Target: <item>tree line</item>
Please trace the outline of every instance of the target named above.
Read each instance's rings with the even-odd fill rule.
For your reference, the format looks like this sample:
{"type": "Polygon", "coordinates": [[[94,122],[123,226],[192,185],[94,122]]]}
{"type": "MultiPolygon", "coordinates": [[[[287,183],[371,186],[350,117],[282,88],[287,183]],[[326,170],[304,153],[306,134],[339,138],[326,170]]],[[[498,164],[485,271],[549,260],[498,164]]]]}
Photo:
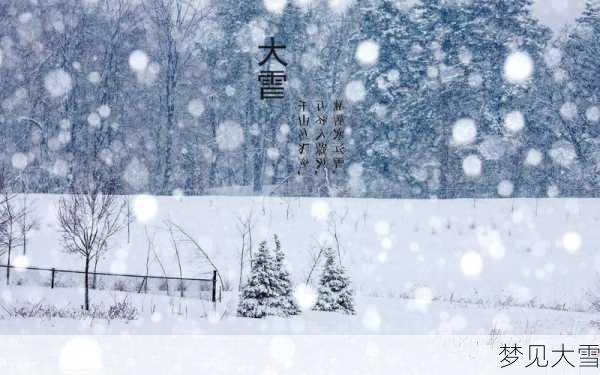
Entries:
{"type": "Polygon", "coordinates": [[[262,1],[112,0],[60,0],[36,3],[8,0],[0,3],[0,74],[2,78],[0,134],[3,167],[13,175],[7,190],[50,193],[72,192],[92,177],[117,193],[189,194],[234,193],[427,198],[514,196],[596,196],[600,110],[597,106],[600,10],[591,0],[574,25],[554,33],[531,15],[531,0],[469,1],[423,0],[409,7],[392,0],[357,2],[343,10],[333,8],[325,1],[303,6],[291,1],[277,14],[266,10],[262,1]],[[299,100],[323,100],[330,103],[344,98],[347,127],[344,167],[339,173],[298,175],[298,135],[297,108],[299,100]],[[257,76],[263,51],[258,48],[271,35],[286,45],[287,80],[285,100],[261,101],[257,76]],[[525,52],[534,62],[534,72],[527,81],[516,84],[505,80],[503,65],[512,52],[525,52]],[[456,146],[452,140],[453,126],[466,117],[476,124],[477,136],[470,145],[456,146]],[[378,46],[378,61],[367,66],[356,59],[357,45],[370,40],[378,46]],[[482,172],[475,177],[465,173],[464,164],[469,154],[479,157],[482,172]],[[505,122],[517,112],[526,126],[516,133],[507,132],[505,122]],[[231,148],[232,136],[240,139],[231,148]]]}

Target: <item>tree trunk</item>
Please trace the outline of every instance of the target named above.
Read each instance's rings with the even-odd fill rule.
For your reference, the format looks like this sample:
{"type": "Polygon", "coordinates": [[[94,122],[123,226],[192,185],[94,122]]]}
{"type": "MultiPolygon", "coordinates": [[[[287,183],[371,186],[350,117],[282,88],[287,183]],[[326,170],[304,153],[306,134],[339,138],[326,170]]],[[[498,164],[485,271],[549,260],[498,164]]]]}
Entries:
{"type": "Polygon", "coordinates": [[[27,217],[27,200],[26,187],[24,183],[22,183],[23,201],[23,213],[22,232],[23,254],[24,255],[26,255],[27,247],[27,231],[28,233],[27,222],[28,218],[27,217]]]}
{"type": "Polygon", "coordinates": [[[95,290],[97,286],[97,274],[96,274],[98,262],[99,262],[99,255],[97,255],[94,261],[93,273],[92,284],[92,289],[94,289],[95,290]]]}
{"type": "Polygon", "coordinates": [[[243,235],[242,242],[242,246],[240,260],[240,270],[239,283],[238,290],[241,291],[243,282],[243,272],[244,258],[245,242],[244,244],[245,239],[243,235]]]}
{"type": "Polygon", "coordinates": [[[89,312],[89,273],[90,259],[89,254],[87,257],[86,255],[85,268],[85,275],[84,279],[85,285],[85,301],[84,299],[85,306],[85,310],[89,312]]]}
{"type": "Polygon", "coordinates": [[[11,259],[11,247],[13,247],[9,244],[8,248],[7,259],[7,264],[6,271],[7,269],[6,278],[6,284],[9,285],[10,285],[10,277],[11,259]]]}

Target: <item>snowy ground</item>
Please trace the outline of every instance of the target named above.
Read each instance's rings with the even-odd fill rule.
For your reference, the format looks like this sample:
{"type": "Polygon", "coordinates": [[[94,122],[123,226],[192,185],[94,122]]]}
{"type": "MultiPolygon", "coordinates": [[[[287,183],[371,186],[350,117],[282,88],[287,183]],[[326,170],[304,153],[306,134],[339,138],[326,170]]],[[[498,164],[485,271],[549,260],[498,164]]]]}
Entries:
{"type": "MultiPolygon", "coordinates": [[[[282,240],[293,279],[297,284],[305,282],[320,244],[339,241],[343,262],[350,274],[357,292],[358,315],[350,317],[329,313],[309,312],[298,318],[257,320],[234,318],[235,293],[225,293],[224,303],[217,308],[219,317],[226,311],[225,317],[217,323],[210,303],[190,298],[182,299],[153,295],[129,295],[142,312],[139,320],[132,322],[74,322],[61,320],[25,322],[20,319],[0,321],[0,332],[63,333],[75,332],[194,333],[388,333],[424,334],[433,333],[471,333],[488,334],[493,331],[527,334],[585,333],[594,328],[590,323],[596,316],[590,312],[590,302],[600,265],[600,233],[596,229],[600,216],[600,199],[524,199],[429,201],[400,200],[229,197],[130,197],[132,210],[137,219],[131,226],[131,242],[123,232],[99,265],[98,270],[117,272],[144,273],[148,230],[169,273],[177,277],[177,267],[164,220],[170,219],[184,227],[209,254],[231,289],[236,289],[239,278],[239,255],[242,242],[238,225],[251,214],[253,245],[276,232],[282,240]]],[[[18,260],[34,266],[81,269],[81,260],[61,251],[55,216],[57,196],[39,195],[30,197],[41,225],[30,237],[27,256],[18,260]]],[[[54,304],[78,306],[82,303],[81,291],[76,289],[48,289],[41,287],[2,287],[0,301],[4,304],[43,299],[54,304]]],[[[183,249],[183,276],[197,277],[211,270],[192,246],[183,249]]],[[[102,292],[101,296],[92,295],[92,299],[109,303],[119,298],[117,292],[102,292]]],[[[149,273],[161,275],[159,265],[152,261],[149,273]]]]}
{"type": "MultiPolygon", "coordinates": [[[[90,319],[77,320],[54,318],[16,318],[0,320],[0,334],[412,334],[473,334],[495,336],[511,334],[589,334],[598,332],[591,322],[596,318],[594,314],[516,307],[497,308],[461,303],[433,302],[425,307],[421,307],[412,300],[392,298],[357,297],[357,315],[351,316],[334,313],[309,311],[292,318],[249,319],[234,316],[235,296],[226,293],[224,301],[216,307],[216,313],[212,303],[196,299],[137,294],[129,294],[127,298],[139,311],[138,319],[133,321],[90,319]]],[[[6,306],[20,306],[38,303],[77,308],[82,298],[82,290],[56,288],[51,291],[28,287],[12,287],[3,291],[6,306]]],[[[120,292],[92,292],[92,303],[107,306],[126,297],[120,292]]],[[[7,315],[0,311],[0,316],[7,315]]]]}

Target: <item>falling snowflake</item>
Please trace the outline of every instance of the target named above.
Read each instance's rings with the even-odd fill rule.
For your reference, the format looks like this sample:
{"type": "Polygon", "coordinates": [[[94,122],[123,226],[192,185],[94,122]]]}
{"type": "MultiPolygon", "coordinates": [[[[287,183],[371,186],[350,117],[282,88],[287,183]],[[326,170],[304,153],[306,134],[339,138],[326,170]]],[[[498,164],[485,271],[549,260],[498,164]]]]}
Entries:
{"type": "Polygon", "coordinates": [[[577,253],[580,249],[582,244],[582,240],[580,235],[576,232],[571,231],[564,234],[561,241],[563,247],[568,253],[572,254],[577,253]]]}
{"type": "Polygon", "coordinates": [[[553,184],[551,185],[549,185],[547,189],[547,196],[550,198],[555,198],[559,196],[560,195],[560,191],[559,187],[553,184]]]}
{"type": "Polygon", "coordinates": [[[520,132],[525,126],[525,119],[522,113],[518,111],[507,113],[504,119],[504,126],[509,132],[514,133],[520,132]]]}
{"type": "Polygon", "coordinates": [[[413,296],[415,305],[418,309],[425,310],[429,307],[433,300],[433,293],[430,287],[420,287],[414,290],[413,296]]]}
{"type": "Polygon", "coordinates": [[[385,250],[389,250],[392,248],[393,244],[392,239],[388,237],[384,237],[380,242],[381,247],[385,250]]]}
{"type": "Polygon", "coordinates": [[[243,130],[240,124],[232,120],[228,120],[220,124],[219,124],[216,130],[216,142],[219,149],[223,151],[232,151],[237,149],[244,141],[244,137],[243,130]]]}
{"type": "Polygon", "coordinates": [[[525,161],[525,165],[534,167],[540,165],[543,159],[543,153],[536,149],[530,149],[527,153],[525,161]]]}
{"type": "Polygon", "coordinates": [[[100,82],[101,78],[100,74],[98,72],[94,71],[95,72],[90,72],[87,77],[88,81],[91,83],[96,84],[100,82]]]}
{"type": "Polygon", "coordinates": [[[570,167],[576,159],[576,154],[575,149],[572,144],[566,141],[560,141],[553,144],[549,154],[552,160],[557,164],[563,167],[570,167]]]}
{"type": "Polygon", "coordinates": [[[180,202],[182,201],[185,194],[184,190],[180,188],[177,188],[172,191],[172,195],[175,199],[176,201],[180,202]]]}
{"type": "Polygon", "coordinates": [[[131,69],[138,73],[145,71],[148,65],[149,61],[148,55],[143,51],[139,50],[135,50],[130,54],[129,59],[129,64],[131,69]]]}
{"type": "Polygon", "coordinates": [[[287,4],[287,0],[263,0],[263,3],[267,11],[278,15],[282,14],[287,4]]]}
{"type": "Polygon", "coordinates": [[[486,160],[498,160],[502,158],[509,150],[510,146],[507,142],[503,137],[495,136],[486,136],[484,140],[477,147],[482,157],[486,160]]]}
{"type": "Polygon", "coordinates": [[[494,229],[481,226],[477,228],[477,239],[478,243],[482,248],[486,249],[489,255],[494,259],[498,260],[503,258],[506,253],[506,249],[503,244],[500,232],[494,229]]]}
{"type": "Polygon", "coordinates": [[[310,286],[306,284],[300,284],[295,287],[294,292],[294,297],[297,303],[301,310],[305,311],[309,311],[313,308],[317,301],[317,295],[314,289],[310,286]]]}
{"type": "Polygon", "coordinates": [[[236,91],[234,87],[230,85],[227,85],[225,89],[225,92],[227,96],[232,97],[234,96],[236,91]]]}
{"type": "Polygon", "coordinates": [[[374,65],[377,61],[379,57],[379,45],[375,41],[371,40],[368,40],[360,42],[356,50],[355,57],[359,63],[363,66],[369,66],[374,65]]]}
{"type": "Polygon", "coordinates": [[[567,102],[562,105],[560,109],[560,113],[563,119],[568,120],[573,120],[577,117],[578,111],[577,105],[575,103],[571,102],[567,102]]]}
{"type": "Polygon", "coordinates": [[[88,115],[87,120],[88,124],[92,127],[97,128],[99,127],[101,123],[101,119],[100,117],[97,113],[93,112],[88,115]]]}
{"type": "Polygon", "coordinates": [[[552,47],[548,49],[547,49],[544,55],[544,60],[547,66],[551,68],[557,67],[561,62],[562,58],[562,54],[561,50],[557,48],[552,47]]]}
{"type": "Polygon", "coordinates": [[[527,82],[533,73],[534,69],[534,62],[528,53],[522,51],[518,51],[510,54],[507,58],[504,65],[504,77],[509,83],[518,84],[522,84],[527,82]]]}
{"type": "Polygon", "coordinates": [[[158,211],[158,205],[156,200],[153,196],[142,194],[134,197],[133,204],[133,211],[135,216],[139,222],[144,223],[148,222],[155,218],[158,211]]]}
{"type": "Polygon", "coordinates": [[[329,216],[331,210],[329,205],[327,202],[322,200],[319,200],[312,203],[310,212],[312,217],[318,221],[322,221],[326,220],[329,216]]]}
{"type": "Polygon", "coordinates": [[[460,267],[464,275],[471,277],[477,276],[481,273],[483,266],[483,261],[481,257],[478,253],[474,252],[466,252],[462,257],[460,261],[460,267]]]}
{"type": "Polygon", "coordinates": [[[267,157],[271,160],[275,161],[275,160],[279,159],[280,155],[280,153],[278,149],[273,147],[271,147],[267,149],[267,157]]]}
{"type": "Polygon", "coordinates": [[[97,110],[97,111],[100,116],[100,117],[105,118],[109,117],[111,113],[111,110],[109,106],[107,105],[101,105],[97,110]]]}
{"type": "Polygon", "coordinates": [[[355,80],[348,83],[346,86],[344,91],[346,99],[353,103],[357,103],[363,101],[366,97],[366,90],[364,84],[360,81],[355,80]]]}
{"type": "Polygon", "coordinates": [[[378,331],[380,328],[382,323],[382,319],[380,314],[378,310],[374,307],[368,307],[365,311],[362,320],[363,324],[368,330],[373,331],[378,331]]]}
{"type": "Polygon", "coordinates": [[[124,170],[123,179],[133,188],[138,190],[142,189],[147,186],[149,176],[149,172],[147,167],[135,157],[134,157],[124,170]]]}
{"type": "Polygon", "coordinates": [[[72,87],[72,81],[71,77],[67,72],[62,69],[51,70],[45,77],[44,80],[44,87],[52,97],[58,97],[63,96],[67,94],[71,91],[72,87]]]}
{"type": "Polygon", "coordinates": [[[331,10],[337,13],[344,13],[352,4],[355,0],[327,0],[328,5],[331,10]]]}
{"type": "Polygon", "coordinates": [[[480,157],[473,154],[466,157],[463,161],[463,170],[466,175],[470,177],[476,177],[481,175],[482,169],[482,163],[480,157]]]}
{"type": "Polygon", "coordinates": [[[11,160],[12,164],[12,165],[15,169],[22,170],[26,168],[29,163],[28,156],[23,153],[19,152],[14,154],[13,155],[11,160]]]}
{"type": "Polygon", "coordinates": [[[65,177],[68,173],[69,169],[69,165],[66,161],[62,159],[57,159],[54,163],[51,170],[51,173],[57,176],[61,177],[65,177]]]}
{"type": "Polygon", "coordinates": [[[189,113],[194,117],[199,117],[203,114],[205,109],[202,100],[198,99],[193,99],[189,101],[187,108],[189,113]]]}
{"type": "Polygon", "coordinates": [[[588,121],[595,123],[599,121],[600,121],[600,108],[596,106],[592,106],[587,109],[586,113],[586,117],[588,121]]]}
{"type": "Polygon", "coordinates": [[[514,186],[512,182],[507,180],[503,180],[498,184],[497,191],[500,196],[504,197],[508,197],[512,195],[513,194],[514,186]]]}
{"type": "Polygon", "coordinates": [[[155,312],[151,314],[150,319],[153,323],[157,323],[161,322],[163,318],[161,313],[156,311],[155,312]]]}
{"type": "Polygon", "coordinates": [[[399,81],[400,75],[399,71],[396,69],[392,69],[387,72],[387,78],[389,82],[395,83],[399,81]]]}
{"type": "Polygon", "coordinates": [[[160,71],[160,65],[155,62],[150,62],[145,70],[141,71],[142,72],[137,72],[137,80],[143,84],[148,86],[155,82],[157,78],[160,71]]]}
{"type": "Polygon", "coordinates": [[[28,257],[24,255],[19,255],[14,259],[14,263],[13,263],[16,268],[20,268],[22,269],[30,266],[30,261],[28,257]]]}
{"type": "Polygon", "coordinates": [[[467,145],[472,143],[475,141],[477,134],[477,128],[475,122],[471,119],[465,118],[459,120],[455,123],[453,127],[452,132],[453,141],[458,145],[467,145]]]}
{"type": "Polygon", "coordinates": [[[475,88],[480,87],[483,83],[483,79],[482,75],[477,73],[473,73],[468,76],[468,83],[470,87],[475,88]]]}
{"type": "Polygon", "coordinates": [[[433,66],[429,66],[427,69],[426,73],[428,78],[432,79],[436,79],[439,75],[439,70],[437,67],[433,66]]]}

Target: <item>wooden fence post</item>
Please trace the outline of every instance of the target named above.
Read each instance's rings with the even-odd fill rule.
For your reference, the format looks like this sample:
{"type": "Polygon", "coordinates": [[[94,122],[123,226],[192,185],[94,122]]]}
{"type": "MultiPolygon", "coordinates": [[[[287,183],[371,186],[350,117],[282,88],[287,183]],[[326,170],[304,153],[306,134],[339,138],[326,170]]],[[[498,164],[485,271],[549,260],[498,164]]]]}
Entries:
{"type": "Polygon", "coordinates": [[[216,289],[217,275],[217,271],[215,270],[213,271],[212,284],[212,293],[211,300],[212,302],[216,302],[216,289]]]}
{"type": "Polygon", "coordinates": [[[55,268],[52,268],[51,271],[51,289],[55,288],[54,287],[55,281],[55,268]]]}

